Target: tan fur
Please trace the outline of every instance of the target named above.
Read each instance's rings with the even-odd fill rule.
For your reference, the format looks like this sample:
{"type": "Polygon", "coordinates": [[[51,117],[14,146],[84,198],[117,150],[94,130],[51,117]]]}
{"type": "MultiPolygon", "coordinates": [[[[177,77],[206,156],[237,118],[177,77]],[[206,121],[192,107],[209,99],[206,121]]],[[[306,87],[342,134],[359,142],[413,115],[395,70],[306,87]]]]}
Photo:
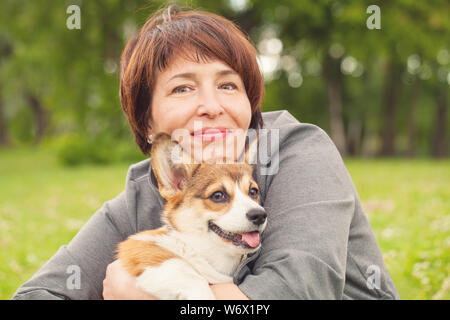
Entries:
{"type": "Polygon", "coordinates": [[[194,177],[189,181],[183,194],[184,201],[186,201],[186,206],[194,207],[200,209],[203,207],[209,210],[215,211],[219,214],[224,214],[228,211],[229,207],[233,201],[234,193],[234,186],[237,181],[243,193],[247,193],[251,184],[257,187],[257,185],[251,177],[252,169],[250,165],[240,163],[242,164],[203,165],[198,169],[194,177]],[[223,189],[227,192],[230,197],[230,203],[215,203],[206,199],[214,192],[223,189]],[[198,203],[200,199],[201,203],[198,203]]]}
{"type": "Polygon", "coordinates": [[[164,208],[165,214],[165,216],[169,223],[174,229],[179,230],[175,219],[175,215],[174,214],[179,207],[183,201],[183,195],[182,193],[178,193],[172,198],[168,199],[164,208]]]}
{"type": "MultiPolygon", "coordinates": [[[[145,267],[157,266],[169,259],[177,257],[176,255],[151,241],[142,241],[129,238],[125,241],[120,243],[118,247],[118,253],[117,257],[121,262],[124,268],[133,276],[139,276],[144,271],[145,267]]],[[[140,232],[135,235],[161,236],[168,233],[167,227],[163,227],[158,229],[140,232]]]]}
{"type": "MultiPolygon", "coordinates": [[[[168,135],[158,134],[154,142],[152,150],[152,168],[158,182],[158,188],[162,197],[166,200],[163,216],[163,222],[170,224],[158,229],[144,231],[131,236],[125,241],[118,245],[117,256],[126,270],[134,277],[142,276],[141,282],[145,284],[147,271],[151,272],[151,267],[157,267],[166,261],[175,258],[184,259],[184,251],[176,247],[167,246],[174,234],[186,232],[196,237],[203,232],[207,235],[209,217],[220,218],[230,212],[239,212],[233,204],[235,199],[241,192],[247,196],[251,187],[259,189],[252,175],[253,167],[246,163],[222,164],[194,164],[187,162],[178,163],[172,162],[170,157],[172,148],[176,145],[168,135]],[[210,196],[217,191],[224,191],[228,196],[230,201],[220,202],[211,201],[210,196]],[[240,191],[236,193],[236,184],[240,191]]],[[[228,260],[219,258],[214,259],[211,263],[215,264],[218,260],[218,270],[229,276],[240,260],[239,252],[237,256],[228,260]]],[[[193,242],[198,246],[202,247],[202,242],[193,242]]],[[[259,197],[250,199],[258,203],[259,197]]],[[[225,242],[232,242],[224,238],[220,239],[225,242]]],[[[243,196],[239,195],[240,202],[243,196]]]]}
{"type": "Polygon", "coordinates": [[[144,235],[155,236],[159,236],[168,234],[169,230],[170,229],[166,226],[164,226],[157,229],[143,231],[136,234],[134,235],[144,235]]]}
{"type": "MultiPolygon", "coordinates": [[[[215,164],[217,165],[204,164],[196,170],[194,176],[190,177],[185,187],[174,195],[166,198],[167,202],[164,209],[165,213],[165,217],[173,228],[180,231],[179,223],[177,221],[177,213],[184,208],[191,208],[200,215],[204,210],[213,211],[220,215],[226,214],[229,210],[234,200],[235,184],[237,183],[244,194],[248,193],[251,186],[258,188],[257,184],[252,177],[252,166],[243,163],[237,164],[215,164]],[[231,201],[223,203],[216,203],[207,199],[212,193],[219,190],[224,191],[229,195],[231,201]]],[[[259,202],[258,198],[253,201],[259,202]]],[[[157,171],[159,169],[153,168],[157,171]]]]}
{"type": "MultiPolygon", "coordinates": [[[[251,166],[244,164],[234,164],[208,165],[204,164],[198,170],[194,176],[188,181],[188,185],[181,191],[167,198],[167,202],[164,209],[166,218],[171,226],[175,229],[179,230],[176,219],[178,210],[182,210],[186,208],[193,208],[193,211],[200,214],[205,210],[214,211],[219,215],[227,214],[233,202],[235,184],[238,183],[239,187],[244,194],[249,192],[250,187],[258,188],[251,175],[252,170],[251,166]],[[230,196],[230,202],[218,203],[208,200],[209,195],[218,190],[224,191],[230,196]]],[[[171,252],[162,248],[153,242],[129,239],[119,245],[118,250],[118,257],[128,272],[134,276],[138,276],[143,272],[145,267],[157,266],[169,259],[177,257],[171,252]]],[[[142,236],[146,235],[155,237],[163,235],[168,233],[168,228],[165,226],[155,230],[144,231],[137,234],[142,236]]],[[[221,239],[226,242],[230,242],[229,240],[221,239]]]]}
{"type": "Polygon", "coordinates": [[[170,136],[164,133],[160,133],[156,135],[152,148],[152,168],[155,174],[155,176],[158,182],[158,186],[161,196],[167,200],[176,195],[179,190],[184,187],[182,180],[179,180],[180,176],[191,176],[194,171],[199,167],[199,164],[195,164],[192,159],[187,156],[185,152],[178,153],[182,158],[182,163],[172,163],[172,151],[179,146],[176,142],[172,141],[170,136]],[[178,172],[178,176],[172,174],[178,172]]]}

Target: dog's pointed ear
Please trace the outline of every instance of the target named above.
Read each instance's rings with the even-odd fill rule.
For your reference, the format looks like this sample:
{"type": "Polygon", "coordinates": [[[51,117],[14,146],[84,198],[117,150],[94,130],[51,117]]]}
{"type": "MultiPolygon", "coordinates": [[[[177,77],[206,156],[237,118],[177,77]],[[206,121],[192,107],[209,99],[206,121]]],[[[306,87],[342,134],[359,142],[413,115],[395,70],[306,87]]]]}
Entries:
{"type": "Polygon", "coordinates": [[[190,178],[195,170],[200,165],[195,163],[189,155],[182,149],[181,145],[171,139],[170,135],[164,133],[160,133],[153,139],[151,154],[152,168],[158,182],[158,186],[161,196],[166,199],[166,200],[175,196],[178,192],[182,191],[185,186],[186,181],[190,178]]]}

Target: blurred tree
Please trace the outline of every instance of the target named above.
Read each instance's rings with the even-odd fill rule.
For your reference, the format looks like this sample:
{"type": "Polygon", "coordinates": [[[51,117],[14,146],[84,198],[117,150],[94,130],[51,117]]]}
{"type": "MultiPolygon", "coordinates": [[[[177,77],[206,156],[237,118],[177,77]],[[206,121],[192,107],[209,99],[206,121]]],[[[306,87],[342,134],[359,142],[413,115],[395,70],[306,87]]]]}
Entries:
{"type": "MultiPolygon", "coordinates": [[[[386,58],[385,70],[386,76],[384,91],[383,115],[380,122],[381,145],[379,151],[379,155],[394,155],[396,151],[396,135],[402,132],[398,129],[399,117],[408,119],[407,133],[409,142],[407,153],[412,155],[417,153],[416,137],[418,124],[416,114],[417,102],[420,94],[426,94],[423,90],[423,81],[433,81],[433,75],[430,66],[430,61],[434,60],[438,51],[443,45],[442,41],[450,32],[450,26],[445,16],[450,10],[450,3],[447,1],[419,2],[411,0],[402,0],[394,2],[383,2],[379,4],[382,9],[382,27],[384,31],[378,41],[382,45],[379,49],[386,58]],[[401,90],[405,90],[405,80],[411,85],[410,96],[406,99],[406,103],[400,103],[401,90]]],[[[440,135],[446,136],[445,132],[441,130],[440,135]]]]}
{"type": "MultiPolygon", "coordinates": [[[[285,108],[303,122],[312,122],[326,129],[343,155],[373,154],[448,155],[449,131],[447,125],[449,116],[447,96],[450,67],[448,52],[450,20],[445,18],[450,9],[449,1],[420,2],[412,0],[399,0],[394,2],[361,0],[338,1],[328,0],[283,0],[275,3],[270,0],[177,1],[221,14],[235,22],[248,34],[260,53],[260,61],[266,79],[266,94],[263,104],[264,111],[285,108]],[[381,8],[381,30],[369,30],[366,25],[368,6],[374,4],[381,8]]],[[[50,1],[2,0],[0,7],[0,143],[26,143],[73,133],[82,135],[87,144],[114,149],[115,141],[131,137],[121,110],[118,94],[120,54],[127,40],[144,22],[149,14],[166,2],[142,0],[103,0],[99,2],[78,0],[50,1]],[[81,29],[68,29],[66,24],[68,5],[79,5],[81,15],[81,29]]]]}
{"type": "Polygon", "coordinates": [[[448,130],[448,86],[440,84],[435,87],[435,93],[437,105],[436,116],[435,120],[436,126],[432,136],[432,155],[435,157],[444,157],[448,156],[449,152],[449,146],[450,142],[446,134],[448,130]]]}
{"type": "MultiPolygon", "coordinates": [[[[0,84],[0,146],[6,146],[10,144],[10,140],[9,133],[7,127],[8,125],[5,117],[4,106],[1,83],[0,84]]],[[[2,62],[6,59],[11,55],[12,51],[12,47],[10,42],[0,33],[0,69],[2,66],[2,62]]]]}

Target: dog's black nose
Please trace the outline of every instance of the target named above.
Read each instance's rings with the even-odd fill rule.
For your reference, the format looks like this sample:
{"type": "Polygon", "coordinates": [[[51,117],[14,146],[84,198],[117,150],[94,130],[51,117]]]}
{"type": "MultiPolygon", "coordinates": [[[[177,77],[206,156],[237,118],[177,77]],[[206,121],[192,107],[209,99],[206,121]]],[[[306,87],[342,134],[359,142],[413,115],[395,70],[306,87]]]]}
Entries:
{"type": "Polygon", "coordinates": [[[260,225],[264,223],[267,217],[267,213],[263,210],[259,209],[251,209],[246,215],[249,220],[254,224],[256,225],[260,225]]]}

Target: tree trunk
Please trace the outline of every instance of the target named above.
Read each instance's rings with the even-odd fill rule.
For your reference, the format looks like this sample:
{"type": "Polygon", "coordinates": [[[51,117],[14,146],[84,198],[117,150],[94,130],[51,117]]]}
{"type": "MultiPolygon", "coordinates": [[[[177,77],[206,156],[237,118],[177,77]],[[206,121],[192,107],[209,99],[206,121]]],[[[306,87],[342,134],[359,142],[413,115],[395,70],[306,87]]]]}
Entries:
{"type": "Polygon", "coordinates": [[[341,86],[342,76],[340,70],[340,60],[334,59],[327,54],[326,55],[323,70],[323,76],[327,89],[329,103],[330,117],[330,125],[331,137],[340,153],[342,157],[347,156],[346,140],[342,110],[342,103],[341,86]]]}
{"type": "Polygon", "coordinates": [[[449,151],[448,149],[447,132],[447,87],[440,86],[436,90],[436,96],[437,106],[435,128],[436,128],[434,133],[432,146],[432,152],[433,156],[438,158],[447,156],[449,151]]]}
{"type": "Polygon", "coordinates": [[[360,154],[362,141],[363,125],[363,119],[359,117],[354,117],[350,122],[348,126],[347,141],[347,149],[348,155],[354,156],[360,154]]]}
{"type": "Polygon", "coordinates": [[[415,79],[410,97],[410,101],[407,107],[409,108],[408,121],[408,148],[407,153],[408,157],[413,157],[417,154],[416,150],[417,144],[416,145],[417,131],[417,124],[415,114],[415,112],[420,84],[420,79],[415,79]]]}
{"type": "Polygon", "coordinates": [[[383,102],[383,113],[381,119],[382,124],[383,124],[381,136],[381,147],[378,153],[381,156],[392,156],[395,152],[395,147],[394,143],[395,139],[395,132],[396,128],[395,124],[397,100],[398,100],[399,92],[401,84],[401,73],[402,69],[398,62],[392,60],[387,64],[386,84],[384,89],[383,102]]]}
{"type": "Polygon", "coordinates": [[[7,146],[10,144],[10,140],[7,127],[7,123],[5,117],[3,107],[3,102],[1,94],[1,87],[0,89],[0,146],[7,146]]]}
{"type": "MultiPolygon", "coordinates": [[[[3,101],[1,93],[1,85],[0,88],[0,146],[6,146],[10,144],[10,138],[8,132],[6,118],[5,120],[3,101]]],[[[13,50],[11,43],[7,41],[4,37],[0,37],[0,67],[3,62],[6,59],[12,54],[13,50]]]]}
{"type": "Polygon", "coordinates": [[[37,144],[40,142],[45,133],[48,126],[48,113],[43,107],[40,101],[37,96],[32,93],[28,91],[25,96],[35,116],[35,122],[36,126],[34,143],[37,144]]]}

